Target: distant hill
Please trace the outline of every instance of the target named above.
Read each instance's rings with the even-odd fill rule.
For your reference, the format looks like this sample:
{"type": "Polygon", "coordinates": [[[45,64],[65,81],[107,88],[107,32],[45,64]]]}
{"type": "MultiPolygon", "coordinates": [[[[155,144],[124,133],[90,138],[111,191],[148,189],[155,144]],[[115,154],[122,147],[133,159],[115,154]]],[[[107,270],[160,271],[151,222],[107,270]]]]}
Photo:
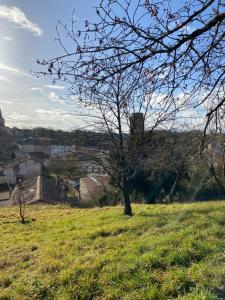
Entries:
{"type": "MultiPolygon", "coordinates": [[[[23,129],[13,128],[12,132],[15,138],[18,143],[24,143],[47,144],[60,144],[69,145],[78,144],[85,147],[101,147],[108,146],[111,142],[111,136],[106,132],[96,132],[92,131],[80,130],[68,131],[56,130],[45,128],[23,129]]],[[[200,131],[195,130],[178,132],[180,131],[162,130],[155,130],[153,131],[146,131],[145,134],[146,138],[146,142],[149,142],[150,140],[165,139],[173,137],[195,138],[199,138],[203,135],[200,131]]],[[[128,137],[130,135],[124,134],[128,137]]]]}
{"type": "Polygon", "coordinates": [[[69,131],[56,130],[43,128],[27,129],[23,129],[13,128],[12,131],[17,142],[22,144],[26,143],[43,144],[49,145],[50,144],[60,144],[69,145],[78,144],[85,147],[103,147],[109,143],[110,143],[110,136],[106,133],[100,133],[96,132],[79,130],[69,131]]]}

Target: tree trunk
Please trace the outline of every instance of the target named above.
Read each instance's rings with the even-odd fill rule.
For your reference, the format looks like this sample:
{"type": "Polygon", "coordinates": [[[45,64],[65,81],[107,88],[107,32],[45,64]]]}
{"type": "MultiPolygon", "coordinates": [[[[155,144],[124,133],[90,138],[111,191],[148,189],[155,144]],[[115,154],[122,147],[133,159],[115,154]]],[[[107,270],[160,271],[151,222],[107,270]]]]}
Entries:
{"type": "Polygon", "coordinates": [[[125,187],[122,192],[123,192],[124,206],[124,214],[128,216],[132,216],[132,210],[130,202],[130,196],[128,191],[125,187]]]}
{"type": "Polygon", "coordinates": [[[220,180],[217,176],[215,169],[213,165],[214,164],[212,164],[210,169],[211,173],[215,180],[215,181],[220,188],[223,188],[223,185],[220,180]]]}
{"type": "Polygon", "coordinates": [[[19,204],[20,212],[21,223],[24,224],[26,223],[25,220],[23,213],[22,204],[20,200],[19,204]]]}
{"type": "Polygon", "coordinates": [[[179,175],[177,170],[175,171],[176,173],[176,177],[169,193],[166,197],[165,199],[165,203],[171,203],[171,199],[172,197],[178,182],[178,175],[179,175]]]}
{"type": "Polygon", "coordinates": [[[23,224],[27,223],[25,221],[24,213],[25,209],[25,205],[24,203],[24,208],[22,207],[23,205],[21,198],[22,198],[22,193],[24,192],[20,191],[18,202],[19,202],[19,211],[22,225],[23,224]]]}

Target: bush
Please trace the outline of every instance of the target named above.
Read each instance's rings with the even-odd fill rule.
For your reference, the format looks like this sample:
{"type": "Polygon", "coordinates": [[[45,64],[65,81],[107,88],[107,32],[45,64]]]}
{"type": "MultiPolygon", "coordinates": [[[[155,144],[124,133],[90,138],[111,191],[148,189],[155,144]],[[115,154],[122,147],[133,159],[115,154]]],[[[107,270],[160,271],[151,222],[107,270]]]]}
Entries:
{"type": "Polygon", "coordinates": [[[112,191],[105,193],[105,194],[97,199],[98,204],[102,207],[105,206],[114,206],[120,204],[122,201],[122,196],[120,192],[118,191],[112,191]]]}

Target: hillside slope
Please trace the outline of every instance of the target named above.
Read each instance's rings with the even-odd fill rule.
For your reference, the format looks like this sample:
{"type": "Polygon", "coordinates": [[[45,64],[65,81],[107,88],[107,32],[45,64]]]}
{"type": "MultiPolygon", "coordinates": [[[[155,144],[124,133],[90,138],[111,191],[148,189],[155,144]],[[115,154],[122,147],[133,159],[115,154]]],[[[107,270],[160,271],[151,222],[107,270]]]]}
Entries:
{"type": "Polygon", "coordinates": [[[64,207],[28,206],[26,214],[29,219],[36,219],[25,225],[18,223],[18,208],[0,208],[0,299],[11,299],[15,300],[32,299],[55,299],[59,300],[92,299],[195,299],[225,299],[225,202],[211,202],[185,205],[181,204],[167,206],[161,205],[150,206],[142,205],[134,205],[135,215],[131,218],[123,216],[121,207],[92,209],[73,209],[64,207]]]}

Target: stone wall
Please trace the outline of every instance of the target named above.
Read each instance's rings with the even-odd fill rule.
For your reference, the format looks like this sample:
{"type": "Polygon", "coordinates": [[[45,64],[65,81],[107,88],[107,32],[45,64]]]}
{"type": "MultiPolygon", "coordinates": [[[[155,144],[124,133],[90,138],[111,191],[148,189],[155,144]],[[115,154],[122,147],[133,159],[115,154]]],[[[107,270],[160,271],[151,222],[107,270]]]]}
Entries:
{"type": "Polygon", "coordinates": [[[5,200],[9,200],[10,198],[10,191],[6,191],[4,192],[0,192],[0,201],[5,200]]]}

